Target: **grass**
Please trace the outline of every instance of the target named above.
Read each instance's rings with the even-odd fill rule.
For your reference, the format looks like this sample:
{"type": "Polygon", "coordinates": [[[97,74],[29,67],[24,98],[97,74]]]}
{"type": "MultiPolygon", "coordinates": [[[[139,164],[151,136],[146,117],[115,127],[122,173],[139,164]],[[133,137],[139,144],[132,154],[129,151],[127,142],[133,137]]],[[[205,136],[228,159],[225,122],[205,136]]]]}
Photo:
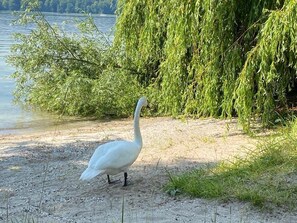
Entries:
{"type": "Polygon", "coordinates": [[[199,169],[176,176],[170,176],[170,182],[166,186],[166,190],[169,194],[174,195],[181,193],[189,195],[193,197],[206,198],[217,198],[225,201],[232,200],[247,201],[258,207],[266,209],[280,207],[291,210],[297,208],[297,120],[288,127],[283,127],[276,135],[263,139],[263,141],[257,145],[256,149],[249,152],[245,158],[237,158],[232,162],[223,162],[214,167],[204,168],[199,169]]]}

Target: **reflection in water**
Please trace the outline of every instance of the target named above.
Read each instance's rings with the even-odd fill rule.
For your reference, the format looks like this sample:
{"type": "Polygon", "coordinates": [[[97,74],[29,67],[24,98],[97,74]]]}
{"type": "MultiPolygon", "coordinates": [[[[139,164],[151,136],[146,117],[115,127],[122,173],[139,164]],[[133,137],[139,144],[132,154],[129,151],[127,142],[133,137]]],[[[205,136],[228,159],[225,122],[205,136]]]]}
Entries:
{"type": "MultiPolygon", "coordinates": [[[[14,68],[8,65],[5,61],[10,52],[10,47],[13,43],[13,38],[12,36],[14,32],[29,33],[33,26],[17,26],[11,25],[15,18],[10,12],[0,12],[0,86],[0,134],[14,134],[25,130],[28,131],[40,130],[58,125],[62,125],[72,123],[76,123],[82,120],[77,118],[67,118],[45,113],[31,112],[21,109],[21,107],[13,103],[13,90],[15,85],[14,80],[8,76],[14,72],[14,68]]],[[[70,32],[78,32],[73,21],[78,20],[76,19],[83,20],[84,15],[73,14],[69,15],[52,13],[46,15],[47,20],[52,24],[56,24],[63,27],[66,30],[70,32]],[[68,21],[65,24],[64,21],[68,21]]],[[[94,20],[99,29],[104,33],[111,33],[115,22],[115,16],[98,16],[94,16],[94,20]]]]}

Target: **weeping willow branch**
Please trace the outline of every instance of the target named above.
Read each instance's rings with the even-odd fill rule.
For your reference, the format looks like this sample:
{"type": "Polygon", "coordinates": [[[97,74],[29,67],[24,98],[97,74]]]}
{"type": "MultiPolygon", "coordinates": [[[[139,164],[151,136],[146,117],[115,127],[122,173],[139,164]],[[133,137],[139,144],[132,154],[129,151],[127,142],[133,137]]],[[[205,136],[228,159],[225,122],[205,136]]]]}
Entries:
{"type": "Polygon", "coordinates": [[[277,114],[275,111],[277,107],[286,108],[287,104],[286,94],[291,91],[295,84],[297,73],[297,26],[296,22],[297,16],[297,1],[287,1],[282,9],[272,11],[260,31],[257,44],[249,53],[238,79],[238,86],[235,92],[236,107],[242,123],[250,122],[251,117],[259,116],[264,124],[268,124],[275,119],[277,114]]]}
{"type": "Polygon", "coordinates": [[[16,67],[16,71],[13,75],[16,81],[16,86],[15,95],[17,100],[30,108],[44,110],[61,114],[69,115],[90,116],[103,117],[108,115],[121,116],[119,117],[130,115],[134,105],[134,101],[141,95],[142,89],[135,77],[130,74],[132,69],[119,69],[116,57],[116,53],[110,50],[102,33],[98,33],[98,29],[90,18],[79,24],[79,34],[68,34],[57,26],[51,26],[44,16],[38,13],[31,13],[21,17],[25,24],[29,22],[34,24],[36,28],[27,35],[19,33],[15,35],[16,42],[11,49],[11,54],[7,60],[16,67]]]}
{"type": "Polygon", "coordinates": [[[250,126],[252,117],[260,117],[263,124],[269,124],[273,119],[274,110],[279,106],[286,106],[286,94],[292,88],[296,72],[294,65],[296,60],[295,25],[296,13],[294,14],[297,0],[275,0],[271,1],[257,0],[246,2],[216,0],[212,1],[204,0],[189,1],[177,0],[159,1],[149,0],[129,1],[119,0],[119,18],[117,23],[114,47],[124,52],[125,58],[122,62],[131,61],[147,78],[152,99],[158,103],[158,111],[165,114],[174,115],[214,116],[229,117],[237,115],[245,126],[250,126]]]}
{"type": "Polygon", "coordinates": [[[117,18],[114,41],[110,47],[103,38],[92,36],[92,32],[98,32],[91,20],[84,24],[85,37],[80,39],[73,39],[63,36],[56,40],[59,33],[54,27],[44,28],[49,25],[42,22],[38,32],[30,38],[20,36],[21,45],[16,44],[11,62],[21,69],[16,76],[20,87],[19,95],[24,95],[33,102],[55,111],[61,110],[62,96],[68,88],[66,108],[67,114],[81,114],[88,115],[100,111],[100,116],[111,109],[102,109],[106,105],[113,104],[115,100],[127,110],[127,105],[116,95],[120,95],[131,104],[130,96],[134,97],[144,90],[155,106],[154,111],[160,114],[172,115],[228,117],[238,116],[241,123],[248,129],[253,120],[260,118],[264,126],[274,122],[276,113],[287,108],[287,96],[295,87],[297,68],[297,17],[297,0],[253,0],[244,2],[236,0],[225,1],[219,0],[195,0],[191,1],[179,0],[140,0],[134,1],[118,0],[117,18]],[[58,93],[51,92],[54,87],[58,93]]]}

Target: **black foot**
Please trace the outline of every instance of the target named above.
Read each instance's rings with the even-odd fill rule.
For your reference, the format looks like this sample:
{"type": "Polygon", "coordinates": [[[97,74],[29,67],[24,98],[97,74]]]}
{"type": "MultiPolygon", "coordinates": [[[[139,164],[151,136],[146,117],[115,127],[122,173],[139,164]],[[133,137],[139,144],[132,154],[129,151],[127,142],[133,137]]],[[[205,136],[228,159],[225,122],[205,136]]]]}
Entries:
{"type": "Polygon", "coordinates": [[[119,180],[112,181],[110,180],[110,176],[108,175],[107,174],[108,184],[114,184],[120,182],[120,178],[119,180]]]}

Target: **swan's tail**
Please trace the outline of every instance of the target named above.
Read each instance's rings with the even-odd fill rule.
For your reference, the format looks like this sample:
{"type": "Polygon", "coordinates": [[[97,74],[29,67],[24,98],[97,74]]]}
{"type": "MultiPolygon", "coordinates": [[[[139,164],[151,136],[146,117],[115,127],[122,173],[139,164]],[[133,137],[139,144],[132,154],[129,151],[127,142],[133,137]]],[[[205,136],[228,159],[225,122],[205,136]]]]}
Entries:
{"type": "Polygon", "coordinates": [[[81,174],[80,179],[81,180],[90,180],[98,175],[102,173],[102,171],[101,170],[97,170],[90,168],[88,168],[81,174]]]}

